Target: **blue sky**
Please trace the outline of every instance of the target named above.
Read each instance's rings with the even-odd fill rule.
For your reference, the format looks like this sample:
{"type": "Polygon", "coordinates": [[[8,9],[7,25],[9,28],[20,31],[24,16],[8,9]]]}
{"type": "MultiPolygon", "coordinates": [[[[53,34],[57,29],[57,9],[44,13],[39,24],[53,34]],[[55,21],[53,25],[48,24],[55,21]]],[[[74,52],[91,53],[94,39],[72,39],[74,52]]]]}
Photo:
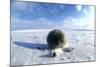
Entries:
{"type": "Polygon", "coordinates": [[[31,2],[20,2],[12,1],[11,4],[11,23],[12,23],[11,27],[14,29],[33,29],[44,28],[42,29],[47,28],[73,28],[71,27],[80,28],[86,28],[93,29],[94,27],[94,6],[79,5],[67,4],[61,4],[47,3],[31,2]]]}

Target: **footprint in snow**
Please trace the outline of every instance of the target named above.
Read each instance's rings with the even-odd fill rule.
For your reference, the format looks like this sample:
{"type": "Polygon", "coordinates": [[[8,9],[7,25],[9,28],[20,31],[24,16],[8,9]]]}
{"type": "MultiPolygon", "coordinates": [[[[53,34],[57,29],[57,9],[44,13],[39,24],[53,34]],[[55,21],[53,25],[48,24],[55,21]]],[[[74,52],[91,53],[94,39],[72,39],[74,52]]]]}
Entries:
{"type": "Polygon", "coordinates": [[[70,48],[72,47],[68,48],[64,48],[63,50],[64,52],[68,52],[68,53],[72,51],[72,50],[76,48],[70,48]]]}

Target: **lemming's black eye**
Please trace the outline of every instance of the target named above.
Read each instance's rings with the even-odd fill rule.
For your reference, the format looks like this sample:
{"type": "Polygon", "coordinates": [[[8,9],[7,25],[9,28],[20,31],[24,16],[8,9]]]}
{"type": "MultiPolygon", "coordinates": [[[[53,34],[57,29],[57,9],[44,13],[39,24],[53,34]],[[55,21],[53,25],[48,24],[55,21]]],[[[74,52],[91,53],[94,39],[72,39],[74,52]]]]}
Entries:
{"type": "Polygon", "coordinates": [[[62,42],[63,42],[63,40],[59,40],[62,42]]]}

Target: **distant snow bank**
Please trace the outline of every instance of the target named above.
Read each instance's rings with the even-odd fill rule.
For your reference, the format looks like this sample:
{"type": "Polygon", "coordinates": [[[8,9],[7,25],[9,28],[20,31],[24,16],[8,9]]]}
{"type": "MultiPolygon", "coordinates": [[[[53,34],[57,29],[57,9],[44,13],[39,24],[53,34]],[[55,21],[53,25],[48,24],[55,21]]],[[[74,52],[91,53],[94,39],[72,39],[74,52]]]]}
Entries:
{"type": "Polygon", "coordinates": [[[11,31],[14,32],[40,32],[43,31],[41,32],[45,31],[43,32],[47,31],[51,31],[53,29],[31,29],[27,30],[21,30],[11,31]]]}
{"type": "MultiPolygon", "coordinates": [[[[27,29],[25,30],[16,30],[11,32],[48,32],[54,29],[27,29]]],[[[96,30],[88,29],[61,29],[59,30],[66,31],[64,30],[71,31],[94,31],[96,30]]]]}

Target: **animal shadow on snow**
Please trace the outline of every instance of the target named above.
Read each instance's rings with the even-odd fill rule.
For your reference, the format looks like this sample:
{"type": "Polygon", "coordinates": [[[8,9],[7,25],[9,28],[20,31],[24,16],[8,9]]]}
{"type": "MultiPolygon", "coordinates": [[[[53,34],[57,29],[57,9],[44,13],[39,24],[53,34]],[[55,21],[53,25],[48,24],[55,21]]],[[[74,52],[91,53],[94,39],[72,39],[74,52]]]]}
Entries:
{"type": "MultiPolygon", "coordinates": [[[[45,51],[43,50],[48,50],[48,53],[50,49],[49,49],[47,44],[41,44],[31,43],[18,41],[14,41],[15,44],[19,46],[31,49],[36,49],[41,50],[45,51]]],[[[46,57],[50,58],[51,57],[49,53],[48,54],[39,56],[40,57],[46,57]]]]}
{"type": "Polygon", "coordinates": [[[15,41],[14,43],[19,46],[31,49],[35,49],[42,50],[49,49],[47,44],[45,44],[33,43],[23,42],[19,41],[15,41]]]}
{"type": "MultiPolygon", "coordinates": [[[[14,41],[15,44],[19,46],[31,49],[36,49],[41,50],[45,51],[43,50],[48,50],[49,51],[50,50],[47,44],[43,44],[33,43],[24,42],[18,41],[14,41]]],[[[69,53],[75,48],[66,48],[62,50],[65,52],[69,53]]],[[[46,54],[38,57],[42,57],[43,59],[43,57],[52,58],[52,57],[49,52],[48,54],[46,54]]]]}

